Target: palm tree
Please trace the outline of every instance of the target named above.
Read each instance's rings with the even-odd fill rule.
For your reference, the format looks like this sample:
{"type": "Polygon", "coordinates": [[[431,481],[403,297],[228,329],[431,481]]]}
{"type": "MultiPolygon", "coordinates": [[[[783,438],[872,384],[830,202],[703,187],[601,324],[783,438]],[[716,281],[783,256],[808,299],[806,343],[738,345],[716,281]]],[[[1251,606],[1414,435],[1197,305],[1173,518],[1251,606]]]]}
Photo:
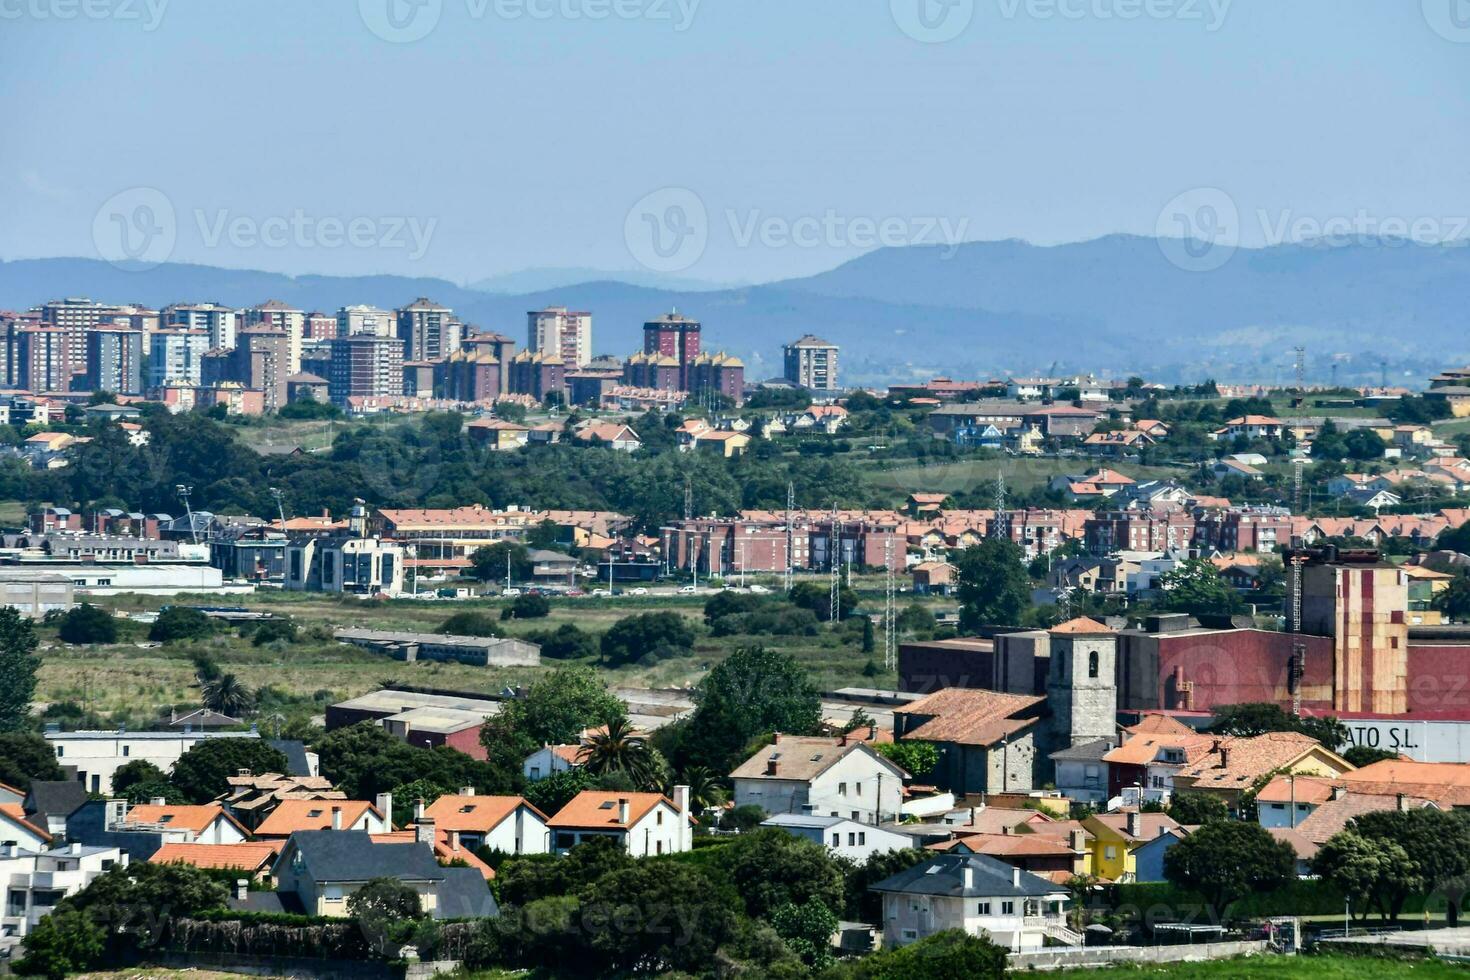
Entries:
{"type": "Polygon", "coordinates": [[[657,758],[642,733],[638,732],[626,719],[619,719],[586,737],[578,758],[588,773],[595,775],[605,775],[613,773],[624,773],[637,785],[648,785],[657,775],[657,758]]]}
{"type": "Polygon", "coordinates": [[[711,770],[702,766],[691,766],[684,771],[683,783],[690,788],[690,807],[696,814],[724,804],[727,795],[722,780],[711,770]]]}
{"type": "Polygon", "coordinates": [[[208,709],[228,716],[238,716],[249,710],[253,703],[253,695],[249,688],[244,685],[231,673],[225,673],[204,683],[202,693],[203,706],[208,709]]]}

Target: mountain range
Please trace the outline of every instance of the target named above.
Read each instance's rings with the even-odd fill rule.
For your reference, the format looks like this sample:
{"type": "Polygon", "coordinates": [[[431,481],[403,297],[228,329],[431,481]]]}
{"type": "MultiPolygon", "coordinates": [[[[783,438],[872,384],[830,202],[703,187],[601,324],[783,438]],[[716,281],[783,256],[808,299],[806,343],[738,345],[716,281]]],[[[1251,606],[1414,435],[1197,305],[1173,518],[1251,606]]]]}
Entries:
{"type": "MultiPolygon", "coordinates": [[[[1182,381],[1288,381],[1297,344],[1308,348],[1309,381],[1376,382],[1382,377],[1413,383],[1442,366],[1470,361],[1470,247],[1372,240],[1343,245],[1296,244],[1238,250],[1214,272],[1191,272],[1169,261],[1169,242],[1120,235],[1069,245],[1039,246],[1017,241],[975,242],[956,249],[920,246],[877,250],[816,276],[734,288],[652,281],[591,280],[506,294],[494,280],[468,287],[435,278],[297,276],[171,263],[136,272],[93,259],[53,258],[0,262],[0,308],[23,309],[66,295],[157,306],[180,301],[214,301],[242,307],[275,298],[308,310],[362,303],[392,308],[424,295],[453,308],[468,322],[524,339],[525,311],[555,304],[593,311],[595,350],[623,356],[639,348],[643,320],[674,308],[705,323],[705,348],[726,350],[745,358],[751,381],[779,374],[782,344],[810,332],[841,345],[844,381],[868,384],[933,376],[981,377],[1061,371],[1182,381]]],[[[534,271],[515,276],[534,283],[534,271]]]]}

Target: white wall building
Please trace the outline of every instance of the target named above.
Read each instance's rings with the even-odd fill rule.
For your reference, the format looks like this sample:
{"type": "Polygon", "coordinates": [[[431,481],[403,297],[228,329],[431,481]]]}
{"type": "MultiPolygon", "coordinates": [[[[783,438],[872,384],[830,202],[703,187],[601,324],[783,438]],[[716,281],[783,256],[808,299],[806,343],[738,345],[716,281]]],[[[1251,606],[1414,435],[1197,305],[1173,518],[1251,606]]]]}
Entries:
{"type": "Polygon", "coordinates": [[[598,837],[610,837],[617,840],[633,858],[683,852],[692,849],[692,829],[689,808],[689,786],[677,786],[673,801],[657,793],[625,793],[583,790],[546,823],[551,833],[550,845],[553,852],[564,853],[579,844],[598,837]]]}
{"type": "Polygon", "coordinates": [[[544,310],[528,312],[527,348],[531,351],[562,358],[569,369],[586,366],[592,359],[592,315],[588,312],[569,311],[566,307],[550,307],[544,310]]]}
{"type": "Polygon", "coordinates": [[[67,732],[49,731],[43,735],[56,754],[57,761],[66,771],[75,773],[75,778],[90,792],[105,795],[112,793],[112,775],[122,765],[140,759],[148,761],[166,772],[189,749],[203,740],[214,738],[259,738],[256,732],[217,732],[195,731],[165,732],[89,731],[67,732]]]}
{"type": "Polygon", "coordinates": [[[777,734],[775,743],[760,750],[732,772],[735,806],[756,805],[770,814],[786,813],[844,817],[861,823],[878,824],[897,818],[900,809],[902,783],[907,773],[863,742],[850,738],[798,737],[777,734]]]}
{"type": "Polygon", "coordinates": [[[551,840],[546,817],[522,797],[474,795],[472,788],[463,788],[458,795],[441,797],[415,816],[415,827],[433,826],[439,832],[455,835],[463,846],[474,849],[484,845],[506,854],[541,854],[550,852],[551,840]]]}
{"type": "Polygon", "coordinates": [[[913,837],[842,817],[789,814],[778,814],[762,822],[762,827],[775,827],[824,845],[835,855],[865,864],[872,855],[891,851],[912,849],[916,844],[913,837]]]}
{"type": "Polygon", "coordinates": [[[149,353],[147,387],[151,389],[173,384],[198,386],[202,380],[202,356],[211,349],[211,335],[204,329],[180,328],[156,331],[149,339],[149,353]]]}
{"type": "Polygon", "coordinates": [[[39,851],[0,846],[0,881],[4,882],[4,907],[0,922],[0,955],[8,955],[61,900],[82,890],[96,877],[116,865],[127,865],[127,857],[118,848],[94,847],[72,844],[61,850],[39,851]]]}

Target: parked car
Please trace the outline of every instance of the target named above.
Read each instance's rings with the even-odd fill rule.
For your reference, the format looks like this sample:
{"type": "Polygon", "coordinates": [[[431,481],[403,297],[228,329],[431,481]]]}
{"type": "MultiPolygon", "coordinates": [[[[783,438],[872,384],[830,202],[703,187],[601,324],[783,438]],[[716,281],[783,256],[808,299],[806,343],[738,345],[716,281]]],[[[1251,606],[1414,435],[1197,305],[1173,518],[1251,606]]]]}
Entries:
{"type": "Polygon", "coordinates": [[[694,585],[687,585],[678,589],[678,594],[696,594],[698,591],[698,587],[694,585]]]}
{"type": "Polygon", "coordinates": [[[504,597],[518,597],[522,595],[522,590],[514,587],[506,587],[501,590],[500,595],[504,597]]]}
{"type": "Polygon", "coordinates": [[[597,588],[599,589],[594,589],[589,593],[593,597],[605,597],[609,596],[609,592],[607,589],[597,588]]]}
{"type": "Polygon", "coordinates": [[[638,587],[629,591],[629,594],[635,596],[645,596],[649,594],[649,589],[642,587],[638,587]]]}
{"type": "Polygon", "coordinates": [[[756,584],[749,585],[748,591],[753,594],[763,595],[772,592],[769,588],[756,584]]]}

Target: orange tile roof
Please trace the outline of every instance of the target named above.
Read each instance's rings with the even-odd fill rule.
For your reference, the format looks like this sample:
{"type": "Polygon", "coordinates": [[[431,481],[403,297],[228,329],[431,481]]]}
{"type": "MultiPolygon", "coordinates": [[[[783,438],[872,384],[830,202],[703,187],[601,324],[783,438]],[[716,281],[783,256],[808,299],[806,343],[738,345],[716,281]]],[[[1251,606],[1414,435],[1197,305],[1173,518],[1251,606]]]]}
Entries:
{"type": "Polygon", "coordinates": [[[368,812],[381,816],[373,804],[364,801],[346,800],[338,801],[284,800],[256,830],[257,837],[287,837],[296,831],[330,829],[332,825],[332,810],[339,807],[342,812],[341,825],[344,829],[352,827],[368,812]]]}
{"type": "Polygon", "coordinates": [[[1178,748],[1184,751],[1183,765],[1195,762],[1209,751],[1215,741],[1214,737],[1192,734],[1188,736],[1166,735],[1137,735],[1105,754],[1101,759],[1111,764],[1143,766],[1156,761],[1164,748],[1178,748]]]}
{"type": "Polygon", "coordinates": [[[1088,823],[1094,821],[1117,836],[1129,842],[1144,842],[1159,836],[1162,830],[1173,830],[1181,827],[1176,820],[1164,813],[1151,813],[1147,812],[1139,814],[1140,820],[1139,833],[1136,837],[1128,832],[1128,812],[1120,811],[1106,814],[1095,814],[1088,818],[1088,823]]]}
{"type": "MultiPolygon", "coordinates": [[[[495,871],[468,848],[455,845],[447,831],[440,830],[436,832],[433,848],[436,859],[444,866],[456,860],[480,872],[487,881],[496,878],[495,871]]],[[[410,829],[383,833],[369,834],[373,843],[382,844],[409,844],[417,842],[417,830],[410,829]]]]}
{"type": "Polygon", "coordinates": [[[548,827],[586,829],[630,828],[661,803],[674,804],[659,793],[626,793],[586,790],[580,793],[547,821],[548,827]],[[629,815],[626,824],[619,821],[619,803],[622,799],[629,802],[629,815]]]}
{"type": "Polygon", "coordinates": [[[1123,730],[1136,736],[1145,734],[1191,736],[1198,734],[1195,730],[1170,716],[1161,714],[1147,714],[1135,725],[1127,727],[1123,730]]]}
{"type": "Polygon", "coordinates": [[[206,869],[234,869],[246,871],[258,871],[272,863],[279,852],[280,844],[273,842],[243,842],[230,844],[166,843],[148,859],[153,864],[176,863],[206,869]]]}
{"type": "MultiPolygon", "coordinates": [[[[1310,814],[1298,823],[1296,829],[1304,838],[1319,845],[1344,829],[1352,819],[1367,813],[1393,810],[1399,808],[1399,797],[1395,794],[1371,794],[1350,791],[1339,798],[1322,803],[1310,814]]],[[[1413,797],[1406,797],[1403,804],[1415,809],[1430,805],[1431,801],[1413,797]]]]}
{"type": "Polygon", "coordinates": [[[944,842],[951,848],[959,846],[974,853],[998,857],[1006,856],[1048,857],[1073,855],[1069,847],[1056,840],[1034,834],[1018,833],[980,833],[966,835],[951,842],[944,842]]]}
{"type": "Polygon", "coordinates": [[[1334,787],[1342,785],[1341,780],[1323,777],[1297,775],[1294,780],[1286,775],[1277,775],[1257,795],[1257,801],[1268,803],[1290,803],[1294,800],[1300,804],[1317,805],[1330,801],[1333,797],[1334,787]]]}
{"type": "Polygon", "coordinates": [[[26,817],[21,803],[0,803],[0,813],[47,841],[51,840],[52,836],[47,830],[31,822],[26,817]]]}
{"type": "Polygon", "coordinates": [[[1023,824],[1033,828],[1048,827],[1053,825],[1052,819],[1043,812],[1028,809],[985,806],[974,811],[969,822],[962,825],[956,825],[951,828],[956,835],[979,834],[1000,834],[1008,830],[1013,830],[1023,824]]]}
{"type": "Polygon", "coordinates": [[[1044,702],[1045,698],[1002,693],[975,689],[946,688],[894,711],[895,717],[902,715],[931,716],[928,720],[906,733],[902,738],[976,745],[990,745],[1035,723],[1035,718],[1023,719],[1012,717],[1044,702]]]}
{"type": "MultiPolygon", "coordinates": [[[[1248,789],[1257,778],[1291,763],[1314,748],[1326,751],[1315,738],[1297,732],[1270,732],[1255,737],[1227,737],[1220,740],[1220,748],[1204,754],[1200,759],[1181,770],[1176,777],[1194,778],[1194,789],[1248,789]],[[1228,764],[1222,766],[1221,749],[1227,754],[1223,758],[1228,764]]],[[[1351,767],[1344,761],[1344,769],[1351,767]]]]}
{"type": "Polygon", "coordinates": [[[424,816],[433,819],[437,828],[446,831],[450,830],[486,833],[492,830],[508,817],[514,814],[518,806],[525,805],[544,819],[544,815],[520,796],[456,795],[444,795],[425,808],[424,816]]]}
{"type": "Polygon", "coordinates": [[[1054,634],[1071,635],[1110,635],[1116,632],[1104,624],[1086,616],[1075,618],[1052,628],[1049,632],[1054,634]]]}
{"type": "Polygon", "coordinates": [[[219,802],[199,805],[161,805],[143,804],[131,806],[128,810],[126,818],[127,822],[165,824],[171,828],[184,828],[199,834],[206,831],[214,821],[223,816],[226,820],[239,826],[238,822],[226,812],[219,802]]]}

